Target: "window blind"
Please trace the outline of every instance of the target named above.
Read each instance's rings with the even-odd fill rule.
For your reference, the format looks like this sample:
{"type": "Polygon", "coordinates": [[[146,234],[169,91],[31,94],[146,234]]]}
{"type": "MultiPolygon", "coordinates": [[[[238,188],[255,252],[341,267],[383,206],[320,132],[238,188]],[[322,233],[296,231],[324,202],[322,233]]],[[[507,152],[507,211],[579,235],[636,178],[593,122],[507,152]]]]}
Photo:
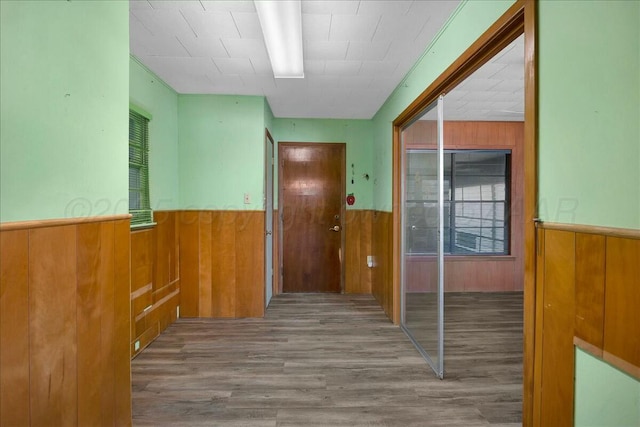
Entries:
{"type": "Polygon", "coordinates": [[[131,226],[152,223],[152,213],[150,205],[149,192],[149,176],[148,153],[149,149],[148,132],[148,124],[149,120],[145,117],[131,110],[129,113],[129,210],[132,216],[131,221],[131,226]]]}

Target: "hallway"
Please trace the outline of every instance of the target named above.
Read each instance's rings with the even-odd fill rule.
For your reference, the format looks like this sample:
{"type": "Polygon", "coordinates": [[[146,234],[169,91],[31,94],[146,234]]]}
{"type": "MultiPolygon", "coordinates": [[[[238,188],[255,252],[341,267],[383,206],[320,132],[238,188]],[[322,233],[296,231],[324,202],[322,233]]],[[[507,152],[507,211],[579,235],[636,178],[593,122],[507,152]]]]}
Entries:
{"type": "Polygon", "coordinates": [[[438,380],[401,330],[389,322],[376,301],[369,295],[312,294],[285,294],[274,297],[264,319],[221,320],[179,319],[132,362],[133,396],[133,424],[140,426],[420,426],[520,426],[522,390],[522,293],[499,294],[447,294],[446,304],[452,316],[447,315],[446,380],[438,380]]]}

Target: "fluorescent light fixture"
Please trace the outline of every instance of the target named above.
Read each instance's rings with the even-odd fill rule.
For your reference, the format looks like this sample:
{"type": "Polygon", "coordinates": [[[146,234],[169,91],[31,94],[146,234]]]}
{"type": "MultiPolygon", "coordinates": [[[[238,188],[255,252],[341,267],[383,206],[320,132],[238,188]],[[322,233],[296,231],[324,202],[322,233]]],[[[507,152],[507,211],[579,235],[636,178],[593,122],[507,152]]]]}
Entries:
{"type": "Polygon", "coordinates": [[[304,78],[301,13],[301,0],[254,0],[255,5],[259,18],[275,78],[304,78]]]}

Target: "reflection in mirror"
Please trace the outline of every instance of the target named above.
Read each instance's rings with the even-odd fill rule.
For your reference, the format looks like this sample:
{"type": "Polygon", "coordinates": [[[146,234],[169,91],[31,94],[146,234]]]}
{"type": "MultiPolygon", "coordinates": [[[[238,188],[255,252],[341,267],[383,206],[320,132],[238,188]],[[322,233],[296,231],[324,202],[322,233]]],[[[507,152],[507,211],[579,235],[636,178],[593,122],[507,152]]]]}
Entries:
{"type": "MultiPolygon", "coordinates": [[[[478,368],[463,364],[464,355],[494,360],[496,355],[510,362],[522,360],[522,298],[524,262],[523,252],[524,108],[524,37],[519,37],[446,95],[442,128],[438,126],[436,108],[432,105],[405,127],[401,132],[402,162],[402,260],[401,265],[402,295],[402,327],[436,373],[444,364],[444,348],[447,356],[447,373],[455,375],[491,375],[478,368]],[[438,168],[438,137],[442,137],[442,175],[438,168]],[[443,188],[442,201],[438,198],[440,184],[443,188]],[[438,231],[441,219],[443,224],[440,235],[438,231]],[[447,317],[443,330],[439,325],[447,317]]],[[[520,378],[513,377],[514,385],[520,385],[520,378]]]]}

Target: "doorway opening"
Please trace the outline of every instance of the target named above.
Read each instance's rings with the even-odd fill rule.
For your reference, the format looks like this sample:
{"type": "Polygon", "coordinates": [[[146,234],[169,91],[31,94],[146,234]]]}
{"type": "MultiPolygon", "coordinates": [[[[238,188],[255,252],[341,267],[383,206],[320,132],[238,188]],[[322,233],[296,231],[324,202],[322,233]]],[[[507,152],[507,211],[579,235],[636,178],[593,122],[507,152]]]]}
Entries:
{"type": "MultiPolygon", "coordinates": [[[[512,274],[521,280],[523,293],[519,299],[523,312],[521,327],[518,327],[524,350],[524,358],[520,349],[519,359],[524,386],[523,391],[522,421],[524,425],[530,425],[533,414],[533,372],[535,304],[535,226],[533,221],[536,216],[536,108],[535,63],[535,2],[521,0],[515,4],[502,16],[393,122],[394,181],[393,198],[394,203],[393,222],[393,272],[394,294],[393,318],[396,323],[403,323],[405,319],[401,304],[407,305],[407,301],[401,302],[404,298],[402,285],[408,270],[404,264],[403,252],[406,248],[406,235],[403,204],[405,195],[403,162],[405,154],[403,144],[404,130],[421,117],[438,98],[451,92],[477,70],[517,39],[524,34],[524,78],[522,82],[524,87],[524,108],[518,112],[525,118],[522,124],[521,154],[523,161],[521,181],[523,187],[520,218],[513,220],[521,227],[522,257],[519,271],[512,274]]],[[[460,243],[475,250],[482,239],[475,233],[460,234],[460,243]]],[[[434,276],[440,281],[438,291],[443,295],[446,281],[444,262],[436,262],[434,276]]],[[[442,242],[445,234],[444,225],[444,195],[439,195],[437,204],[441,210],[439,214],[439,241],[442,242]]],[[[447,320],[442,314],[445,298],[436,298],[436,319],[447,320]]],[[[441,332],[432,337],[436,355],[441,349],[444,338],[441,332]]],[[[442,186],[439,192],[444,193],[444,179],[440,178],[437,185],[442,186]]],[[[436,258],[444,259],[443,244],[436,258]]],[[[444,151],[444,141],[439,146],[440,156],[444,151]]],[[[444,162],[440,161],[439,172],[444,170],[444,162]]],[[[446,327],[436,329],[446,334],[446,327]]],[[[476,260],[480,260],[485,256],[479,255],[476,260]]]]}

